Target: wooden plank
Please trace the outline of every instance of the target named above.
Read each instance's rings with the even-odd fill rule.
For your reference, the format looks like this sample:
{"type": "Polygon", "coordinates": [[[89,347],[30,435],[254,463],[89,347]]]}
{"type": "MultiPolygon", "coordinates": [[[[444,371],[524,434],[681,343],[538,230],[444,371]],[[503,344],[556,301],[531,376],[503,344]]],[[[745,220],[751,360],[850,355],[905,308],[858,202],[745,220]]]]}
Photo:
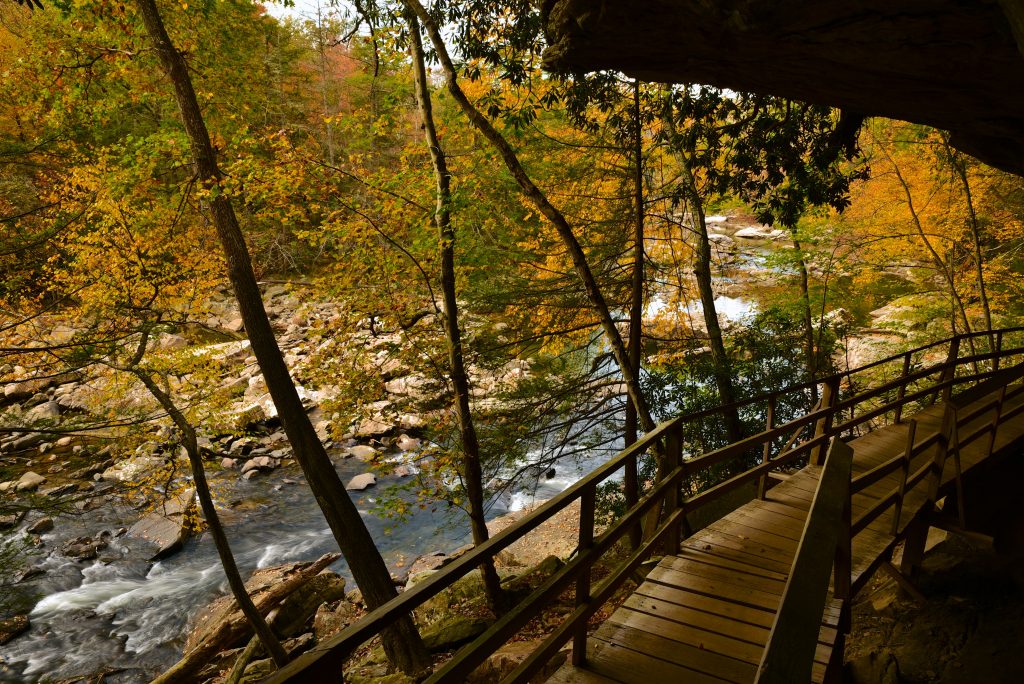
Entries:
{"type": "Polygon", "coordinates": [[[747,537],[739,537],[720,530],[705,530],[698,536],[683,541],[683,547],[741,561],[788,576],[791,561],[785,552],[761,544],[747,537]]]}
{"type": "Polygon", "coordinates": [[[682,547],[676,557],[719,566],[783,581],[787,578],[788,574],[776,571],[751,562],[752,559],[741,559],[732,554],[717,552],[710,552],[689,547],[682,547]]]}
{"type": "Polygon", "coordinates": [[[605,641],[595,636],[591,641],[592,645],[588,653],[588,667],[590,671],[624,684],[651,684],[655,682],[684,682],[696,684],[719,684],[726,681],[668,661],[658,659],[626,647],[605,641]]]}
{"type": "Polygon", "coordinates": [[[707,596],[689,591],[684,587],[676,587],[654,582],[644,582],[636,590],[636,595],[645,597],[652,600],[702,611],[710,614],[717,615],[759,626],[769,629],[774,619],[774,613],[770,610],[743,605],[717,597],[707,596]]]}
{"type": "Polygon", "coordinates": [[[768,578],[730,568],[695,562],[674,556],[667,556],[657,566],[661,568],[693,574],[709,580],[725,582],[736,585],[745,589],[755,589],[772,594],[777,593],[780,597],[786,581],[768,578]]]}
{"type": "Polygon", "coordinates": [[[700,650],[727,656],[756,666],[760,659],[763,647],[745,640],[734,638],[694,626],[679,623],[663,618],[621,608],[609,618],[600,630],[602,638],[613,640],[608,635],[614,633],[603,628],[613,628],[616,642],[629,647],[636,648],[628,641],[634,632],[640,631],[655,634],[680,644],[688,644],[700,650]]]}
{"type": "Polygon", "coordinates": [[[671,586],[685,587],[688,591],[729,600],[743,605],[775,611],[781,599],[782,589],[781,584],[777,593],[750,588],[718,578],[711,578],[667,568],[657,567],[648,575],[649,579],[671,586]]]}
{"type": "Polygon", "coordinates": [[[769,635],[769,627],[760,626],[710,613],[689,609],[685,607],[652,599],[634,594],[621,605],[635,612],[669,620],[673,622],[743,641],[759,647],[763,647],[769,635]]]}
{"type": "Polygon", "coordinates": [[[826,602],[837,541],[836,529],[842,522],[843,510],[849,497],[850,477],[854,450],[838,439],[833,441],[824,469],[819,490],[815,497],[778,613],[760,663],[757,680],[758,684],[785,684],[810,680],[822,612],[826,602]]]}

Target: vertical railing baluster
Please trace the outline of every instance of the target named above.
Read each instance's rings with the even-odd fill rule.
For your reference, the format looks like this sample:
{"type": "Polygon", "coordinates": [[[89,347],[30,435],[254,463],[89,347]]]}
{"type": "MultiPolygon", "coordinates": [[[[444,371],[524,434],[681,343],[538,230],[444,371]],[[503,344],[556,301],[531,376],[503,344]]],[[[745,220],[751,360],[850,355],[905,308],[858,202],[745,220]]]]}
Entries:
{"type": "Polygon", "coordinates": [[[952,393],[953,381],[955,378],[958,361],[961,336],[956,336],[951,340],[946,365],[940,378],[940,384],[941,388],[940,395],[943,402],[948,401],[952,393]]]}
{"type": "MultiPolygon", "coordinates": [[[[593,546],[594,534],[596,491],[596,486],[588,486],[581,495],[580,508],[580,519],[578,543],[578,554],[581,556],[593,546]]],[[[587,621],[583,620],[576,630],[573,642],[572,663],[577,666],[582,666],[586,660],[587,636],[587,621]]],[[[576,583],[576,592],[575,603],[578,608],[590,602],[592,564],[587,564],[582,571],[576,583]]]]}
{"type": "MultiPolygon", "coordinates": [[[[825,380],[821,402],[821,406],[828,412],[816,421],[814,438],[825,437],[831,433],[836,408],[839,396],[839,375],[835,375],[825,380]]],[[[822,438],[822,443],[816,445],[812,450],[810,458],[810,465],[822,465],[828,441],[822,438]]]]}
{"type": "MultiPolygon", "coordinates": [[[[768,398],[765,431],[771,431],[774,427],[774,421],[777,399],[777,395],[771,394],[768,398]]],[[[768,479],[769,479],[767,469],[759,480],[758,491],[758,495],[759,499],[764,500],[766,495],[768,479]]],[[[772,439],[767,439],[763,447],[762,460],[762,464],[768,464],[771,456],[772,439]]]]}
{"type": "Polygon", "coordinates": [[[1002,353],[1003,339],[1003,331],[999,330],[996,334],[996,347],[994,351],[993,368],[994,371],[998,371],[1000,367],[1000,358],[1002,353]]]}
{"type": "MultiPolygon", "coordinates": [[[[634,453],[626,461],[624,468],[624,491],[626,511],[630,510],[637,505],[639,498],[638,454],[634,453]]],[[[639,548],[642,542],[643,531],[641,521],[629,529],[629,538],[631,547],[634,551],[639,548]]]]}
{"type": "Polygon", "coordinates": [[[902,380],[897,392],[897,404],[894,422],[898,424],[902,418],[904,397],[906,393],[907,377],[909,374],[912,358],[909,352],[903,356],[902,380]]]}

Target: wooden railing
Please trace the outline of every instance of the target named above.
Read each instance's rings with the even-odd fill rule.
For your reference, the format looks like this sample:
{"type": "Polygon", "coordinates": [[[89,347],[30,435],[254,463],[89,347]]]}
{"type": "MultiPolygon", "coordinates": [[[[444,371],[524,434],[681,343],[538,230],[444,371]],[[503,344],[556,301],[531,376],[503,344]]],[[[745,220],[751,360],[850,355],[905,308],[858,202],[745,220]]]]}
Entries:
{"type": "Polygon", "coordinates": [[[850,552],[849,535],[836,535],[836,529],[849,531],[849,519],[852,449],[836,438],[832,443],[800,540],[798,548],[758,671],[756,684],[792,684],[798,682],[810,682],[823,612],[828,600],[830,577],[835,569],[834,593],[840,596],[849,585],[840,574],[845,556],[850,552]]]}
{"type": "MultiPolygon", "coordinates": [[[[907,406],[925,406],[941,398],[948,399],[955,386],[988,380],[1011,358],[1024,356],[1024,347],[1007,343],[1024,339],[1024,327],[952,337],[819,380],[821,401],[804,414],[777,425],[776,408],[782,400],[795,401],[809,397],[812,383],[802,383],[735,403],[669,420],[525,517],[314,648],[268,678],[267,682],[336,680],[346,660],[362,644],[534,530],[577,501],[580,507],[579,546],[567,564],[431,675],[427,682],[460,682],[568,588],[575,588],[576,608],[503,683],[529,681],[562,646],[573,640],[573,662],[584,663],[587,621],[654,553],[677,549],[681,539],[735,507],[729,499],[764,496],[780,469],[792,469],[808,463],[820,465],[830,438],[853,435],[902,418],[907,406]],[[702,454],[693,445],[700,442],[686,429],[728,411],[763,412],[766,429],[740,441],[702,454]],[[595,514],[599,487],[621,476],[627,508],[619,518],[599,532],[595,514]],[[623,541],[625,556],[603,581],[593,582],[594,565],[623,541]],[[640,458],[651,458],[660,453],[659,479],[649,482],[635,476],[640,458]],[[870,374],[887,378],[871,389],[859,390],[870,374]],[[961,357],[964,348],[974,351],[961,357]]],[[[908,449],[908,457],[885,464],[883,469],[860,476],[851,486],[854,491],[901,468],[930,444],[931,437],[908,449]]],[[[919,471],[906,476],[902,489],[908,489],[925,474],[919,471]]],[[[862,515],[852,526],[862,528],[871,522],[862,515]]]]}
{"type": "Polygon", "coordinates": [[[958,380],[946,379],[948,386],[987,375],[986,379],[946,401],[941,427],[920,439],[917,420],[909,420],[904,449],[892,458],[855,477],[851,476],[853,450],[838,438],[834,438],[804,528],[758,672],[757,684],[810,681],[823,613],[829,599],[829,576],[833,577],[831,598],[840,604],[840,631],[849,631],[849,602],[854,594],[852,570],[853,540],[884,514],[893,513],[888,532],[892,546],[900,537],[900,522],[906,493],[927,479],[924,515],[930,514],[940,494],[946,463],[952,458],[954,465],[953,481],[960,529],[967,529],[961,460],[961,451],[984,437],[988,441],[982,449],[982,459],[992,455],[1000,425],[1024,412],[1024,404],[1013,401],[1024,392],[1024,384],[1017,383],[1024,375],[1024,361],[1010,367],[973,375],[958,380]],[[897,473],[898,484],[880,497],[873,495],[872,505],[853,519],[853,497],[897,473]],[[932,448],[933,455],[911,473],[912,463],[932,448]]]}

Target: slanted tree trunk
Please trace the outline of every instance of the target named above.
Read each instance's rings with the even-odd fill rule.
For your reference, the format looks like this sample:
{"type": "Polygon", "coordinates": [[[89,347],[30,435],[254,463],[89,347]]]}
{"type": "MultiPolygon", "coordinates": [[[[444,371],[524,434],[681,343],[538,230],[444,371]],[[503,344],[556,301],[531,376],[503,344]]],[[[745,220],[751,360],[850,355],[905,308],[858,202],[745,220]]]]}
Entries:
{"type": "MultiPolygon", "coordinates": [[[[210,201],[211,214],[228,267],[228,276],[236,296],[247,335],[295,455],[368,606],[374,608],[395,597],[397,593],[387,568],[305,412],[278,345],[265,310],[245,241],[229,198],[224,192],[214,192],[210,201]]],[[[177,104],[191,147],[197,180],[207,189],[218,190],[221,174],[184,58],[170,40],[154,0],[137,0],[137,5],[162,67],[173,86],[177,104]]],[[[428,656],[411,618],[405,617],[382,634],[384,648],[391,663],[406,673],[418,673],[430,664],[428,656]]]]}
{"type": "MultiPolygon", "coordinates": [[[[702,197],[685,151],[676,149],[674,141],[673,148],[680,166],[682,188],[688,204],[697,241],[694,270],[712,357],[714,379],[723,409],[724,426],[729,443],[740,441],[743,437],[743,431],[738,412],[734,405],[736,397],[732,380],[731,364],[726,350],[714,300],[711,272],[711,247],[708,234],[702,197]]],[[[664,117],[666,128],[673,141],[678,139],[672,113],[669,109],[664,117]]]]}
{"type": "Polygon", "coordinates": [[[646,432],[653,430],[655,426],[646,400],[641,391],[638,379],[630,365],[628,353],[608,306],[587,261],[585,253],[566,218],[549,200],[544,192],[533,183],[507,140],[469,100],[459,85],[457,73],[436,23],[418,0],[402,0],[404,5],[416,15],[431,41],[445,76],[447,89],[472,124],[488,141],[500,155],[509,171],[525,195],[554,226],[573,262],[574,268],[598,317],[624,381],[630,400],[636,408],[640,427],[646,432]]]}
{"type": "Polygon", "coordinates": [[[250,598],[231,551],[229,542],[212,499],[194,427],[174,403],[169,394],[162,389],[145,370],[135,367],[132,371],[168,414],[181,434],[181,443],[186,452],[192,473],[195,488],[206,523],[213,539],[233,597],[277,667],[281,667],[288,663],[288,656],[268,624],[250,598]]]}
{"type": "MultiPolygon", "coordinates": [[[[469,515],[474,543],[480,545],[489,539],[484,508],[484,491],[480,448],[469,403],[470,393],[469,383],[465,366],[456,293],[456,281],[454,251],[456,236],[451,220],[451,201],[450,176],[445,156],[438,137],[432,111],[432,106],[418,21],[413,13],[406,11],[406,17],[410,31],[410,50],[412,59],[416,94],[426,143],[429,150],[436,184],[436,205],[434,221],[438,234],[441,286],[444,307],[443,318],[447,344],[451,379],[462,450],[463,481],[469,506],[469,515]]],[[[497,615],[505,611],[506,603],[498,575],[491,560],[480,565],[489,604],[497,615]]]]}

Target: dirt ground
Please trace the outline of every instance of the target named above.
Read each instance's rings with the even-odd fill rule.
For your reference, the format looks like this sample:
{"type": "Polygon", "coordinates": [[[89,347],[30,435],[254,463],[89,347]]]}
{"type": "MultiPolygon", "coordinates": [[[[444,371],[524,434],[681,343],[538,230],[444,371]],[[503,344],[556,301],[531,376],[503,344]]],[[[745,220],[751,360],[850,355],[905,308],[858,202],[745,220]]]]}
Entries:
{"type": "Polygon", "coordinates": [[[854,604],[852,626],[846,649],[846,681],[861,684],[925,683],[976,684],[1024,682],[1024,557],[1019,553],[997,553],[991,548],[975,546],[952,534],[926,554],[916,585],[928,600],[919,604],[903,593],[893,580],[881,572],[854,604]]]}

